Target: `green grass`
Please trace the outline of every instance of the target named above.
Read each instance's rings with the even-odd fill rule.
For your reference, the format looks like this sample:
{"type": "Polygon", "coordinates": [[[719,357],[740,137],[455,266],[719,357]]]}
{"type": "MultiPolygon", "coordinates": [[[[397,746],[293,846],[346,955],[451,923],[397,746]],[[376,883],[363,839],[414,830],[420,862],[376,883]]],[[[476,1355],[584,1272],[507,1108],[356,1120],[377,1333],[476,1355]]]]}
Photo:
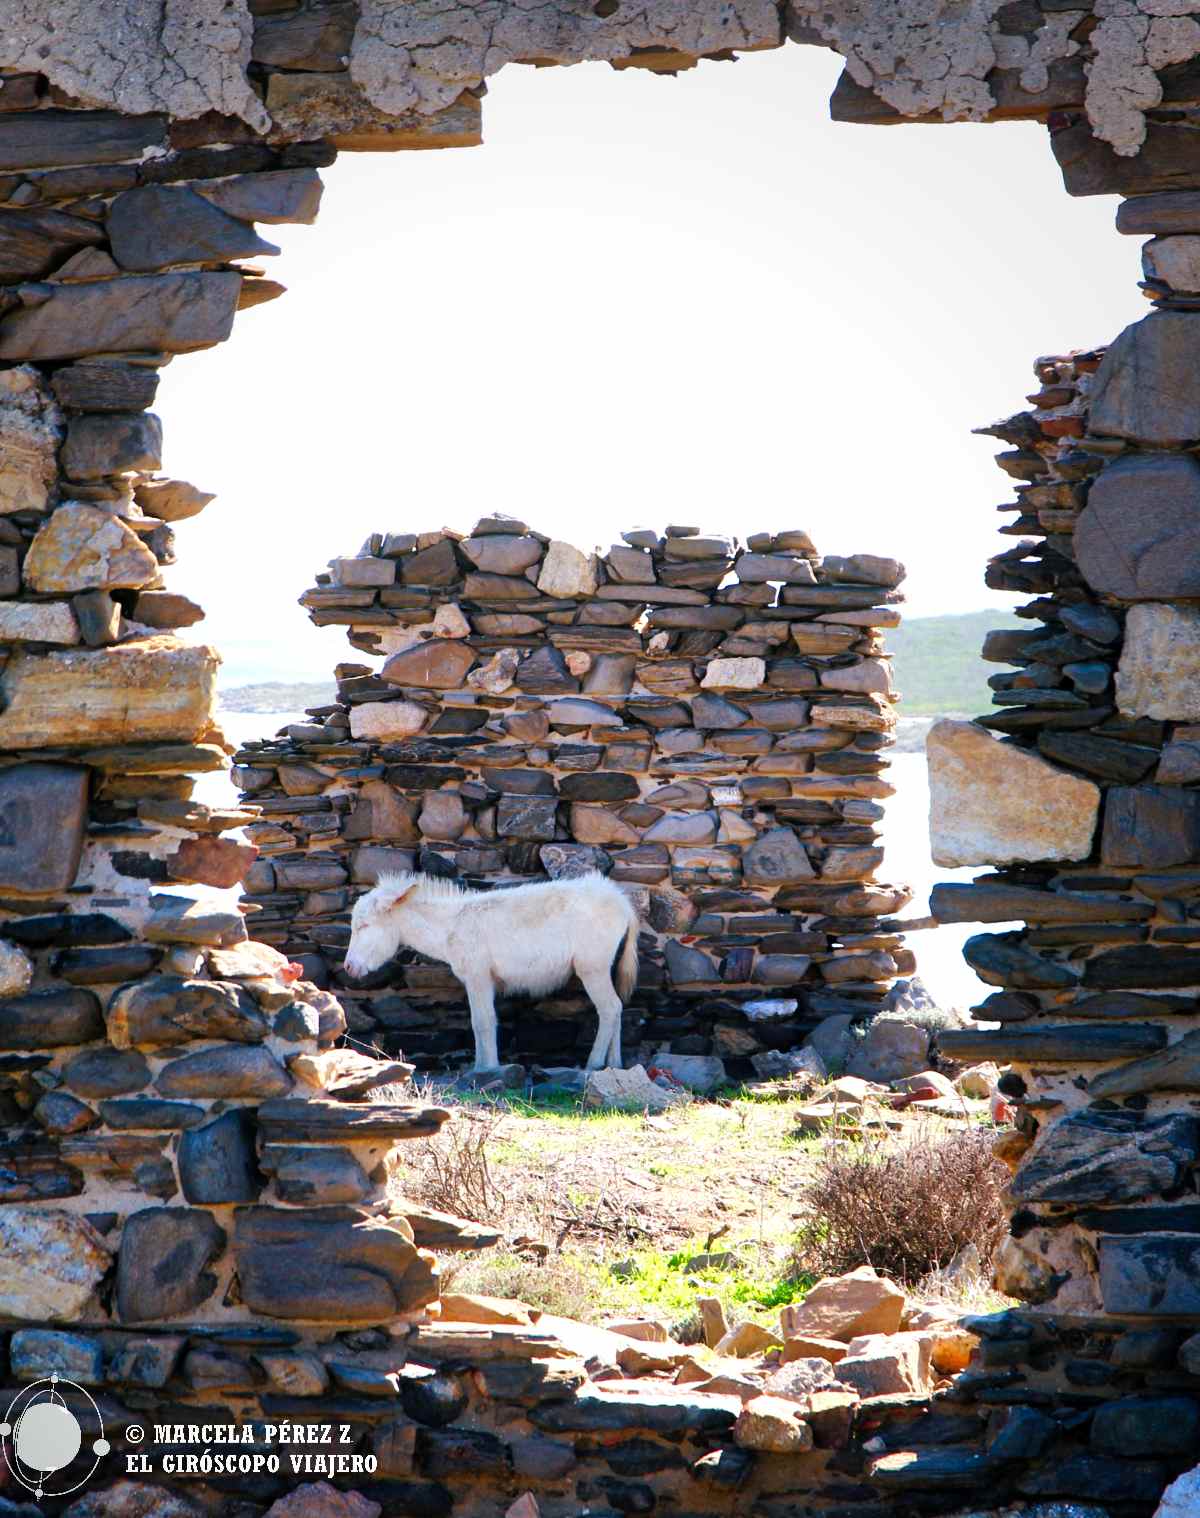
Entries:
{"type": "Polygon", "coordinates": [[[993,629],[1023,627],[1033,631],[1033,625],[1023,622],[1001,607],[971,613],[910,619],[886,634],[886,647],[893,656],[894,682],[902,697],[899,709],[902,716],[976,715],[989,710],[991,695],[986,678],[1005,666],[986,665],[979,656],[985,633],[993,629]]]}

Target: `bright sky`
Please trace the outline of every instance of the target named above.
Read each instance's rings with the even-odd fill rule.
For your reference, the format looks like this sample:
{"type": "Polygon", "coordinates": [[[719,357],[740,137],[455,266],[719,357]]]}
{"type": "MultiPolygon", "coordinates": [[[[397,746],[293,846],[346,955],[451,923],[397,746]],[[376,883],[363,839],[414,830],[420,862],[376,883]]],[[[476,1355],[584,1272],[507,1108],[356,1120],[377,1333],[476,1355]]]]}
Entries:
{"type": "Polygon", "coordinates": [[[1147,309],[1137,289],[1139,241],[1113,231],[1114,199],[1068,199],[1042,127],[1023,125],[869,128],[830,124],[826,104],[841,62],[826,51],[794,46],[669,78],[593,65],[564,69],[506,68],[484,102],[484,148],[344,157],[330,170],[316,227],[263,229],[285,252],[268,271],[290,287],[283,299],[239,315],[233,342],[167,368],[156,406],[166,425],[165,469],[219,495],[204,515],[178,528],[180,562],[168,583],[205,604],[209,619],[193,631],[225,653],[224,683],[322,677],[351,653],[339,629],[314,630],[295,600],[331,556],[354,553],[371,530],[467,529],[479,515],[499,510],[582,546],[607,546],[622,527],[680,522],[733,533],[804,526],[824,552],[893,554],[907,563],[911,616],[1005,604],[981,583],[1006,489],[990,458],[1000,446],[969,431],[1021,406],[1035,355],[1106,341],[1147,309]]]}

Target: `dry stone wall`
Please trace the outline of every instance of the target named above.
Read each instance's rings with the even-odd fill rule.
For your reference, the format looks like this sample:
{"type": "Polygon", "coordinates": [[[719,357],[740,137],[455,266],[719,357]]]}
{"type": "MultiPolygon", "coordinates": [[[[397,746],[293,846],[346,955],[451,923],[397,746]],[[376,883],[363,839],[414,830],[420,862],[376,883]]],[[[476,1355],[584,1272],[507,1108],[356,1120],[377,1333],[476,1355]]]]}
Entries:
{"type": "MultiPolygon", "coordinates": [[[[1024,1467],[1011,1475],[1014,1494],[1153,1505],[1169,1480],[1194,1463],[1200,1404],[1200,1245],[1197,1020],[1200,967],[1197,691],[1200,687],[1197,361],[1200,351],[1196,251],[1200,246],[1200,196],[1180,191],[1125,200],[1117,217],[1122,232],[1154,235],[1143,249],[1144,289],[1155,309],[1107,347],[1038,359],[1032,407],[984,431],[1010,445],[996,460],[1017,488],[1006,532],[1018,540],[989,563],[987,584],[1030,597],[1017,609],[1027,628],[989,633],[983,657],[1002,668],[991,679],[996,710],[973,723],[941,722],[929,737],[935,857],[944,865],[996,865],[972,884],[937,886],[930,906],[940,922],[1022,925],[971,937],[964,954],[984,983],[996,988],[972,1013],[985,1026],[941,1035],[948,1056],[1012,1065],[1000,1084],[1018,1111],[1016,1130],[998,1141],[1011,1170],[1012,1233],[998,1256],[997,1285],[1027,1306],[974,1324],[984,1337],[976,1367],[959,1381],[958,1395],[978,1405],[1018,1404],[1025,1414],[1024,1467]]],[[[965,1452],[956,1459],[885,1457],[877,1475],[891,1489],[951,1483],[971,1465],[965,1452]]]]}
{"type": "MultiPolygon", "coordinates": [[[[1196,1453],[1195,865],[1198,30],[1188,5],[884,4],[431,7],[396,0],[0,0],[0,1335],[5,1402],[57,1374],[86,1389],[70,1395],[91,1438],[87,1396],[99,1406],[118,1462],[137,1452],[120,1431],[169,1415],[170,1425],[220,1421],[265,1455],[265,1423],[346,1421],[352,1458],[377,1462],[369,1477],[343,1469],[339,1489],[286,1495],[331,1466],[213,1472],[172,1494],[160,1475],[117,1483],[90,1441],[70,1475],[94,1480],[89,1495],[48,1496],[36,1511],[160,1518],[298,1513],[496,1515],[534,1488],[551,1518],[593,1512],[943,1511],[969,1500],[1101,1497],[1136,1518],[1196,1453]],[[1028,924],[1016,934],[980,935],[971,961],[998,987],[958,1053],[1013,1061],[1009,1093],[1021,1110],[1003,1281],[1030,1309],[979,1321],[980,1362],[928,1406],[910,1395],[851,1406],[822,1391],[747,1418],[740,1389],[604,1390],[644,1362],[609,1362],[548,1326],[430,1322],[438,1287],[432,1250],[481,1247],[487,1231],[421,1211],[387,1185],[395,1140],[435,1132],[444,1114],[413,1102],[364,1100],[405,1073],[338,1047],[345,1013],[270,944],[249,939],[243,914],[184,892],[232,884],[251,866],[260,897],[288,897],[284,854],[326,867],[309,822],[357,818],[354,848],[409,849],[436,869],[501,852],[502,879],[549,863],[660,847],[640,834],[668,825],[718,828],[708,841],[664,841],[672,873],[682,852],[738,850],[742,881],[628,881],[695,914],[688,935],[652,924],[649,977],[712,967],[712,980],[649,984],[655,1005],[671,1000],[672,1026],[641,1022],[637,1037],[719,1045],[675,994],[699,988],[741,1006],[776,989],[771,960],[810,961],[794,985],[869,1008],[888,976],[849,982],[825,969],[878,955],[903,969],[890,930],[846,942],[890,906],[855,876],[845,894],[871,911],[831,910],[829,860],[875,844],[831,829],[869,830],[874,815],[842,804],[873,773],[887,714],[871,697],[823,683],[840,660],[801,648],[793,627],[857,630],[855,668],[879,668],[871,633],[839,602],[835,618],[802,596],[846,593],[826,562],[775,604],[688,582],[694,534],[622,546],[650,558],[654,581],[625,580],[609,553],[588,596],[577,579],[581,557],[534,534],[478,531],[539,544],[535,584],[475,562],[452,536],[383,540],[348,564],[389,578],[354,585],[343,568],[320,590],[371,590],[353,611],[359,648],[387,654],[399,680],[344,669],[338,706],[291,739],[316,774],[315,802],[288,812],[202,807],[191,777],[226,762],[212,711],[217,655],[178,632],[201,610],[169,591],[175,527],[208,504],[193,486],[160,477],[161,431],[152,407],[158,367],[224,339],[237,311],[281,293],[259,262],[272,222],[310,221],[336,150],[465,146],[479,141],[483,83],[505,63],[601,60],[668,73],[785,37],[832,45],[848,58],[832,107],[842,120],[958,117],[1043,121],[1069,193],[1131,196],[1119,215],[1122,231],[1150,234],[1145,286],[1160,308],[1102,354],[1072,354],[1042,364],[1035,411],[1004,425],[1021,491],[1016,532],[1038,539],[993,566],[994,583],[1029,591],[1031,636],[988,643],[1016,671],[997,682],[1002,713],[941,738],[948,862],[999,862],[1000,875],[960,892],[940,891],[945,918],[1028,924]],[[763,883],[778,918],[742,936],[747,858],[774,830],[814,876],[763,883]],[[688,754],[661,746],[672,727],[703,739],[723,775],[788,783],[740,808],[712,795],[710,774],[651,766],[688,754]],[[839,728],[856,734],[791,775],[754,768],[763,754],[728,747],[765,730],[771,752],[839,728]],[[615,584],[700,592],[704,610],[738,613],[738,626],[672,626],[671,605],[601,594],[615,584]],[[586,688],[631,657],[638,667],[688,666],[697,689],[586,688]],[[461,753],[527,745],[521,769],[554,780],[555,795],[492,786],[492,765],[461,753]],[[467,577],[520,581],[554,609],[467,595],[467,577]],[[420,709],[420,732],[353,733],[354,716],[420,709]],[[652,607],[644,648],[615,647],[636,621],[604,621],[600,606],[652,607]],[[752,715],[770,701],[809,703],[807,728],[776,730],[752,715]],[[566,836],[575,813],[639,831],[639,842],[566,836]],[[491,634],[475,618],[545,615],[546,637],[491,634]],[[764,684],[704,683],[715,663],[763,660],[764,684]],[[634,780],[637,798],[563,796],[600,774],[634,780]],[[460,768],[452,788],[394,784],[387,771],[460,768]],[[755,622],[788,623],[783,643],[733,651],[755,622]],[[748,718],[732,728],[694,720],[698,702],[728,703],[748,718]],[[515,679],[547,666],[580,690],[523,690],[515,679]],[[431,729],[480,706],[497,733],[431,729]],[[600,750],[595,768],[549,763],[549,749],[600,750]],[[551,630],[599,628],[609,645],[555,643],[551,630]],[[770,666],[806,667],[818,684],[771,685],[770,666]],[[499,693],[468,684],[523,652],[499,693]],[[619,715],[617,724],[550,722],[551,710],[619,715]],[[649,748],[646,771],[615,762],[610,749],[649,748]],[[547,732],[521,739],[505,723],[547,716],[547,732]],[[459,666],[447,684],[426,685],[432,658],[459,666]],[[656,727],[646,715],[676,703],[689,718],[656,727]],[[351,776],[363,744],[380,776],[351,776]],[[241,823],[259,828],[258,842],[226,838],[241,823]],[[832,776],[834,795],[813,796],[814,776],[832,776]],[[420,579],[440,557],[452,579],[420,579]],[[819,721],[821,706],[862,715],[819,721]]],[[[409,1041],[422,993],[429,1001],[452,988],[408,981],[392,1007],[409,1041]]],[[[265,933],[299,929],[280,901],[252,901],[265,933]]],[[[376,988],[352,999],[351,1014],[386,1028],[376,988]]],[[[25,1493],[6,1464],[0,1501],[20,1512],[25,1493]]],[[[793,542],[747,546],[814,564],[793,542]]],[[[248,766],[281,774],[270,745],[248,766]]]]}
{"type": "MultiPolygon", "coordinates": [[[[355,1031],[425,1062],[461,1063],[471,1046],[464,992],[446,968],[407,955],[359,984],[342,973],[350,905],[382,872],[410,869],[495,886],[601,870],[635,894],[645,923],[640,991],[626,1014],[625,1047],[723,1057],[735,1070],[796,1044],[825,1015],[874,1013],[913,959],[885,918],[909,899],[905,888],[877,882],[888,744],[895,720],[882,630],[899,622],[901,564],[869,555],[821,559],[805,531],[753,534],[745,546],[686,527],[630,531],[603,555],[587,553],[498,516],[461,533],[375,534],[356,557],[336,559],[301,600],[316,624],[346,626],[352,645],[384,662],[337,666],[339,703],[237,753],[234,777],[263,816],[247,830],[261,854],[244,881],[257,934],[342,988],[355,1031]]],[[[582,993],[519,1003],[501,1020],[511,1056],[551,1065],[576,1063],[593,1036],[582,993]]]]}

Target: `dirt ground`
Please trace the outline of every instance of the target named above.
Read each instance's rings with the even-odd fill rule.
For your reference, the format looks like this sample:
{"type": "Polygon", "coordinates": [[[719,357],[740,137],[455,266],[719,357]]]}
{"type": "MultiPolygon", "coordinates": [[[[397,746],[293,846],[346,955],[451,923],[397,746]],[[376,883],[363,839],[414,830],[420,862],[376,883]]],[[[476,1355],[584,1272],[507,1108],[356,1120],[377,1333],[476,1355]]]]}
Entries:
{"type": "Polygon", "coordinates": [[[522,1101],[463,1103],[437,1139],[403,1145],[394,1187],[424,1204],[494,1226],[503,1244],[479,1256],[454,1256],[443,1263],[444,1280],[451,1288],[517,1296],[544,1310],[595,1321],[617,1314],[648,1314],[674,1326],[693,1319],[698,1296],[717,1296],[731,1319],[772,1320],[781,1304],[801,1298],[813,1281],[796,1249],[797,1233],[807,1220],[803,1193],[826,1144],[849,1141],[832,1134],[799,1135],[803,1099],[767,1100],[740,1095],[695,1102],[658,1116],[586,1113],[566,1102],[536,1107],[522,1101]]]}

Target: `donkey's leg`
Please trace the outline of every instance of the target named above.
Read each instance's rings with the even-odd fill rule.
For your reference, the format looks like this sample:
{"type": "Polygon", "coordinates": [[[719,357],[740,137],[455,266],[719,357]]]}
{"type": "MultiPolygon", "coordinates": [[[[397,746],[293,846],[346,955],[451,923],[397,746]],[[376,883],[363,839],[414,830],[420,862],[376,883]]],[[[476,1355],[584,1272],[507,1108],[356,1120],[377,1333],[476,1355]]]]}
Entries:
{"type": "Polygon", "coordinates": [[[494,987],[489,976],[483,976],[466,982],[475,1047],[474,1069],[478,1071],[493,1070],[499,1067],[497,1041],[497,1021],[494,1003],[494,987]]]}
{"type": "Polygon", "coordinates": [[[620,1037],[621,1001],[614,988],[607,968],[596,970],[577,970],[586,990],[596,1009],[598,1018],[598,1033],[587,1061],[587,1070],[604,1069],[615,1045],[619,1059],[620,1037]]]}

